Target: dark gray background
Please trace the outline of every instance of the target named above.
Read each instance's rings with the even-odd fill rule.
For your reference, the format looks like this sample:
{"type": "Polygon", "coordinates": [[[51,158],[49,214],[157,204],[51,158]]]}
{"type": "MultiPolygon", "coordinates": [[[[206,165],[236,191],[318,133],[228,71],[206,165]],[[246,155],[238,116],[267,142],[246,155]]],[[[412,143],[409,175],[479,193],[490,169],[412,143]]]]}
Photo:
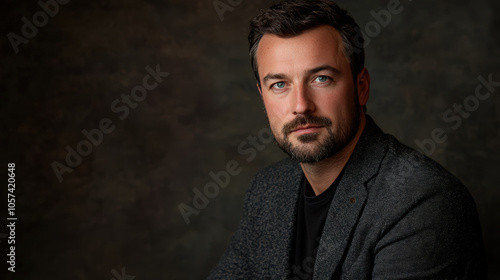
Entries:
{"type": "MultiPolygon", "coordinates": [[[[59,7],[59,12],[26,44],[21,44],[16,55],[7,37],[10,31],[21,35],[22,16],[32,20],[33,14],[41,9],[36,1],[8,1],[3,4],[1,54],[1,159],[6,173],[8,162],[16,162],[16,215],[18,219],[16,230],[16,274],[6,272],[7,241],[0,237],[1,266],[8,279],[110,279],[123,268],[136,279],[203,279],[217,262],[238,224],[245,192],[251,177],[263,167],[286,156],[271,142],[249,162],[246,155],[238,152],[238,146],[267,126],[261,102],[249,64],[246,39],[249,20],[273,1],[242,1],[220,19],[211,0],[195,1],[112,0],[106,1],[73,1],[59,7]],[[222,171],[230,160],[237,160],[242,171],[197,215],[186,225],[178,209],[179,203],[190,203],[194,188],[202,189],[212,179],[208,173],[222,171]],[[116,127],[71,173],[65,173],[60,184],[51,167],[53,161],[64,163],[67,145],[74,148],[85,138],[80,131],[97,128],[102,118],[110,118],[116,127]],[[157,66],[171,74],[122,120],[109,109],[112,102],[142,82],[147,66],[157,66]]],[[[368,111],[383,129],[415,149],[414,140],[428,138],[436,127],[446,128],[448,138],[431,156],[463,181],[476,200],[490,265],[490,279],[499,279],[500,245],[498,235],[500,206],[498,132],[500,117],[500,86],[455,131],[441,118],[445,111],[474,93],[480,75],[500,81],[499,2],[491,0],[465,1],[400,1],[404,11],[394,16],[366,48],[367,67],[373,77],[368,111]]],[[[350,11],[363,29],[373,18],[369,11],[385,9],[389,0],[337,1],[350,11]]],[[[2,213],[6,212],[7,202],[2,198],[2,213]]],[[[6,200],[6,182],[2,192],[6,200]]],[[[8,231],[3,225],[0,234],[8,231]]]]}

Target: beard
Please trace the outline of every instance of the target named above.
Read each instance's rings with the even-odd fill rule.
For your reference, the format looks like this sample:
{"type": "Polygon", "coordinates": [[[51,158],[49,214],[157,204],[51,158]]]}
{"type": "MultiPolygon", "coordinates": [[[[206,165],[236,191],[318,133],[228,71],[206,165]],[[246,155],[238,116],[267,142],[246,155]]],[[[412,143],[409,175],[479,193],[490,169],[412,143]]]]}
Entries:
{"type": "Polygon", "coordinates": [[[355,136],[358,129],[360,120],[359,113],[359,108],[355,107],[352,115],[347,118],[339,119],[336,127],[332,125],[332,121],[328,118],[309,115],[301,115],[292,121],[284,125],[281,132],[282,137],[273,131],[277,145],[294,160],[303,163],[315,163],[335,155],[339,153],[355,136]],[[293,144],[289,138],[293,130],[300,126],[309,125],[321,126],[326,129],[327,135],[320,138],[320,132],[304,134],[297,136],[298,144],[293,144]]]}

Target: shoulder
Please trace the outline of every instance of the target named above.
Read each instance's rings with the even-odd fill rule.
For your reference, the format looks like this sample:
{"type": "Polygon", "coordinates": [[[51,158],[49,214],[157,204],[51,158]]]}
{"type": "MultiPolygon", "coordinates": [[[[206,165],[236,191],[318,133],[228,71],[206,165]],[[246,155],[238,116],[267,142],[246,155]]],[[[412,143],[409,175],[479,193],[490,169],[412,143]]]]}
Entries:
{"type": "Polygon", "coordinates": [[[265,205],[271,203],[278,207],[283,207],[279,203],[286,205],[290,201],[294,199],[295,193],[297,193],[303,174],[299,164],[289,158],[287,158],[272,164],[264,168],[255,175],[252,179],[246,193],[246,202],[247,206],[265,205]]]}
{"type": "Polygon", "coordinates": [[[285,189],[299,183],[302,177],[302,170],[299,163],[287,157],[266,167],[261,170],[252,178],[248,192],[266,193],[275,192],[285,189]]]}
{"type": "Polygon", "coordinates": [[[410,213],[414,218],[421,217],[431,222],[440,223],[445,220],[458,222],[461,218],[475,216],[476,208],[474,201],[467,188],[456,177],[435,161],[420,153],[398,142],[393,136],[387,135],[388,141],[387,153],[381,163],[378,175],[374,177],[372,181],[368,183],[368,190],[372,199],[370,204],[384,213],[386,222],[391,223],[397,221],[410,213]]]}
{"type": "Polygon", "coordinates": [[[299,163],[287,157],[279,161],[267,166],[260,171],[254,176],[253,181],[263,181],[270,182],[279,181],[290,176],[295,175],[299,172],[301,172],[301,169],[299,163]]]}
{"type": "Polygon", "coordinates": [[[391,135],[387,135],[388,141],[388,147],[386,155],[383,160],[381,165],[379,174],[386,179],[389,185],[398,185],[402,188],[412,188],[418,186],[420,190],[447,191],[451,191],[455,189],[465,190],[465,188],[459,180],[452,174],[438,163],[428,157],[401,143],[391,135]]]}
{"type": "Polygon", "coordinates": [[[377,175],[368,184],[369,198],[366,205],[366,216],[362,222],[379,238],[375,247],[375,252],[381,252],[385,250],[390,258],[397,253],[401,260],[404,254],[409,258],[415,257],[431,261],[430,266],[443,261],[443,270],[466,271],[464,275],[473,271],[480,273],[484,261],[481,237],[481,231],[475,203],[467,188],[452,174],[436,162],[424,155],[400,143],[393,137],[388,135],[388,148],[377,175]],[[407,248],[413,248],[404,252],[407,248]]]}

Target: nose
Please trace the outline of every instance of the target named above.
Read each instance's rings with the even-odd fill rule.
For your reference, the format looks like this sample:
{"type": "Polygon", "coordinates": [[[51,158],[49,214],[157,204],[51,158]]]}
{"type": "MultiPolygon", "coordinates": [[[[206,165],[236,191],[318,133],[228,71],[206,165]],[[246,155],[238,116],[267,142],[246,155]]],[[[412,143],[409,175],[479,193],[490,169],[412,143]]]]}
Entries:
{"type": "Polygon", "coordinates": [[[294,90],[294,94],[295,98],[293,106],[294,110],[294,115],[303,114],[308,114],[312,113],[315,109],[315,105],[313,100],[312,97],[312,92],[309,91],[306,86],[302,85],[297,87],[294,90]]]}

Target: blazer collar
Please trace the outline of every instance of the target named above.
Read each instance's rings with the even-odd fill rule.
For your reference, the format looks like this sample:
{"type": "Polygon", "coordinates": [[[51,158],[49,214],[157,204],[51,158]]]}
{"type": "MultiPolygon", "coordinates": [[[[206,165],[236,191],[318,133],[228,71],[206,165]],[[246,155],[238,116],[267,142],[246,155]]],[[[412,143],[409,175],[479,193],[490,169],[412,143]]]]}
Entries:
{"type": "Polygon", "coordinates": [[[323,231],[318,250],[314,271],[314,279],[331,279],[337,269],[348,246],[350,237],[353,230],[364,207],[367,196],[367,182],[377,174],[380,167],[381,162],[387,151],[387,138],[385,135],[375,123],[371,117],[367,116],[367,121],[363,132],[351,156],[344,169],[344,173],[330,207],[323,231]]]}

